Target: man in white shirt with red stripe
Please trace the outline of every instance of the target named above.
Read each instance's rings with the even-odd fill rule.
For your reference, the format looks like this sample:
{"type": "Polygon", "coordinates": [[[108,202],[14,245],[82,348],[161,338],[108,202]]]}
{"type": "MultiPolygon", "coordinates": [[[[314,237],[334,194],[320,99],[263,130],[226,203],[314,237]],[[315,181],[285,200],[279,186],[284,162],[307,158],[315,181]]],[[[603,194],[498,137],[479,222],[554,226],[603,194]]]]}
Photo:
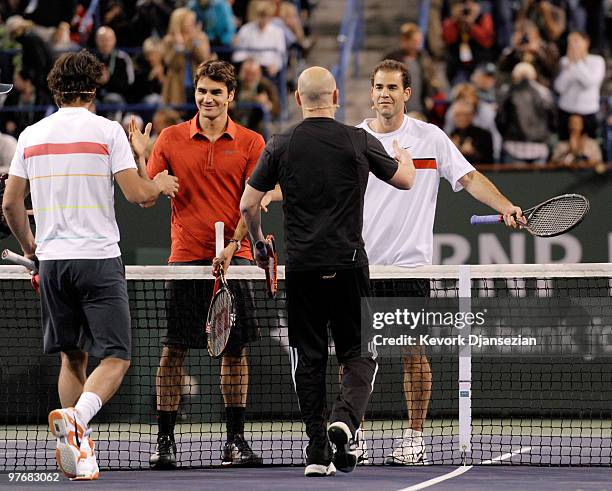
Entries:
{"type": "MultiPolygon", "coordinates": [[[[495,186],[466,160],[445,133],[436,126],[409,117],[404,114],[404,108],[411,95],[410,75],[405,65],[397,61],[385,60],[374,68],[371,78],[371,97],[376,118],[364,120],[359,126],[379,139],[389,154],[394,155],[393,144],[395,140],[411,153],[417,173],[415,186],[409,192],[395,190],[370,174],[365,196],[363,236],[370,264],[413,267],[432,264],[434,218],[440,177],[444,177],[455,192],[465,189],[475,198],[502,214],[506,225],[514,228],[518,226],[517,219],[522,220],[522,211],[499,192],[495,186]]],[[[401,465],[423,464],[427,457],[422,435],[431,393],[431,369],[425,353],[416,348],[403,353],[404,387],[408,413],[409,426],[405,431],[401,442],[386,459],[386,464],[401,465]]],[[[429,280],[394,280],[392,285],[379,284],[372,284],[374,296],[392,296],[389,292],[393,287],[392,295],[398,297],[429,297],[429,280]]]]}
{"type": "Polygon", "coordinates": [[[96,480],[99,474],[89,422],[118,389],[130,364],[131,348],[130,318],[126,281],[118,244],[119,232],[115,218],[113,180],[117,181],[127,199],[131,202],[145,204],[163,194],[173,197],[178,188],[177,179],[164,172],[149,180],[143,158],[136,166],[126,135],[119,124],[93,114],[88,111],[103,71],[103,65],[89,52],[63,54],[55,63],[48,77],[49,86],[60,109],[22,132],[10,168],[2,206],[6,220],[26,257],[39,262],[41,307],[45,353],[62,353],[58,387],[62,408],[49,413],[49,428],[57,440],[56,457],[59,466],[66,476],[78,480],[96,480]],[[36,225],[36,239],[32,234],[23,200],[30,191],[36,225]],[[87,378],[87,361],[90,354],[102,360],[87,378]]]}

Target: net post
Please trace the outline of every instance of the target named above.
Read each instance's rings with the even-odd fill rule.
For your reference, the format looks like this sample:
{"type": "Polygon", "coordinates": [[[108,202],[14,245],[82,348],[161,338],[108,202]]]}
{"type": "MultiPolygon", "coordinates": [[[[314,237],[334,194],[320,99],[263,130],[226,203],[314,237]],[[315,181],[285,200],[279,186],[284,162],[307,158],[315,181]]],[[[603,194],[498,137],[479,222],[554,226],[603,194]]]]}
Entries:
{"type": "MultiPolygon", "coordinates": [[[[459,449],[461,452],[463,464],[466,464],[466,454],[471,452],[472,421],[471,406],[471,382],[472,378],[471,363],[471,348],[468,343],[464,346],[459,346],[459,445],[459,449]]],[[[461,265],[459,268],[459,281],[458,285],[459,293],[459,311],[464,313],[471,312],[471,271],[469,265],[461,265]]],[[[471,333],[471,325],[467,324],[461,331],[461,335],[466,341],[471,333]]]]}

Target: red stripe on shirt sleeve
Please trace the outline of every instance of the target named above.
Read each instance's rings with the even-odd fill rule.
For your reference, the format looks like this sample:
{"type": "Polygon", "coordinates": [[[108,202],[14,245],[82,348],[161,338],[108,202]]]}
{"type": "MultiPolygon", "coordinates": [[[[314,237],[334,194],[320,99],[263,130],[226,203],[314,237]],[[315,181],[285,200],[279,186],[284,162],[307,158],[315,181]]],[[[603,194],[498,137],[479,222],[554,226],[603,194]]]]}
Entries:
{"type": "Polygon", "coordinates": [[[413,162],[416,169],[437,169],[437,164],[436,159],[413,159],[413,162]]]}
{"type": "Polygon", "coordinates": [[[56,154],[92,154],[109,155],[108,145],[94,142],[73,142],[71,143],[47,143],[26,147],[24,151],[24,158],[56,154]]]}

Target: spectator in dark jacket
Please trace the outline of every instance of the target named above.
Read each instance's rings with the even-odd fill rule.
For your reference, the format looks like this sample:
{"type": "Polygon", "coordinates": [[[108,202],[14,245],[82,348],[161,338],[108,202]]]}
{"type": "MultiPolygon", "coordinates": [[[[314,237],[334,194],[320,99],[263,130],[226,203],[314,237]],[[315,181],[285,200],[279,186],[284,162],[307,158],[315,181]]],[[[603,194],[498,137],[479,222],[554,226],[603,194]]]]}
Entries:
{"type": "Polygon", "coordinates": [[[526,62],[532,64],[535,68],[538,75],[538,81],[545,86],[550,87],[554,78],[557,73],[559,61],[559,51],[554,43],[549,43],[543,40],[536,25],[529,21],[521,21],[516,23],[511,46],[505,49],[502,53],[498,68],[498,81],[502,83],[508,83],[510,80],[510,75],[517,64],[521,62],[526,62]]]}
{"type": "Polygon", "coordinates": [[[566,29],[566,16],[564,8],[565,6],[563,1],[537,0],[524,0],[522,6],[517,15],[517,20],[521,20],[528,19],[536,24],[543,38],[550,42],[554,43],[558,41],[566,29]]]}
{"type": "Polygon", "coordinates": [[[120,50],[116,49],[116,39],[114,31],[109,27],[102,26],[97,30],[95,39],[98,59],[106,66],[103,75],[103,84],[98,90],[98,96],[105,102],[125,102],[126,95],[129,93],[135,78],[134,70],[132,61],[128,54],[120,50]]]}
{"type": "Polygon", "coordinates": [[[470,75],[478,63],[489,61],[493,58],[493,48],[495,41],[495,34],[492,16],[488,13],[482,13],[479,4],[473,0],[454,2],[451,8],[451,16],[443,21],[443,38],[447,48],[447,76],[452,85],[469,80],[470,75]]]}
{"type": "Polygon", "coordinates": [[[538,163],[547,163],[549,155],[549,146],[551,137],[556,128],[556,110],[552,94],[550,90],[536,81],[536,71],[533,65],[523,62],[516,65],[512,73],[512,84],[501,97],[496,122],[504,141],[502,149],[502,162],[507,163],[517,162],[538,163]]]}
{"type": "Polygon", "coordinates": [[[147,38],[152,36],[155,37],[163,38],[167,32],[170,17],[178,2],[174,0],[137,0],[135,8],[135,12],[131,22],[132,32],[132,36],[131,45],[138,46],[147,38]]]}
{"type": "Polygon", "coordinates": [[[46,116],[46,111],[45,106],[51,106],[52,102],[48,92],[38,90],[34,83],[35,76],[33,70],[23,70],[14,74],[13,82],[14,87],[7,97],[4,106],[8,108],[14,107],[17,111],[13,113],[9,112],[2,113],[3,132],[17,138],[26,127],[35,123],[46,116]],[[41,105],[43,109],[38,109],[41,105]]]}
{"type": "Polygon", "coordinates": [[[568,134],[567,140],[562,140],[555,146],[551,160],[556,163],[567,165],[586,163],[593,165],[601,164],[603,159],[601,149],[597,141],[589,137],[585,130],[585,125],[583,116],[575,114],[568,117],[566,133],[568,134]]]}
{"type": "Polygon", "coordinates": [[[263,134],[264,128],[264,114],[262,107],[268,112],[272,118],[277,118],[280,114],[280,101],[277,89],[273,83],[267,79],[263,77],[261,67],[259,63],[253,59],[249,58],[242,63],[239,74],[238,81],[238,86],[235,97],[236,105],[232,111],[232,116],[235,121],[253,130],[263,134]],[[239,103],[257,104],[261,107],[241,107],[239,103]]]}
{"type": "Polygon", "coordinates": [[[22,60],[21,66],[34,71],[32,77],[32,82],[34,86],[39,94],[44,92],[49,94],[46,77],[52,66],[52,56],[48,47],[42,39],[37,34],[32,31],[32,22],[24,19],[19,16],[13,16],[6,20],[6,27],[11,38],[20,44],[22,48],[21,56],[22,60]]]}
{"type": "MultiPolygon", "coordinates": [[[[473,124],[491,133],[493,140],[493,152],[495,161],[499,160],[502,144],[502,138],[498,130],[495,122],[496,114],[496,106],[486,102],[479,100],[477,90],[474,85],[467,83],[463,83],[455,86],[452,91],[452,98],[453,102],[460,100],[468,101],[475,109],[475,113],[473,119],[473,124]]],[[[446,111],[444,125],[444,132],[449,135],[452,134],[455,128],[454,124],[453,105],[446,111]]]]}
{"type": "Polygon", "coordinates": [[[409,69],[411,80],[412,95],[406,104],[406,113],[414,111],[424,114],[428,114],[434,104],[432,98],[440,87],[440,83],[437,79],[435,68],[431,59],[427,53],[423,48],[423,36],[418,26],[413,23],[404,23],[400,29],[400,36],[399,49],[386,54],[383,59],[391,59],[404,63],[409,69]]]}
{"type": "Polygon", "coordinates": [[[142,48],[142,54],[137,57],[135,61],[135,81],[132,88],[133,100],[151,103],[157,103],[161,102],[161,93],[166,76],[165,67],[163,60],[163,46],[162,41],[157,38],[147,38],[144,42],[142,48]]]}
{"type": "Polygon", "coordinates": [[[62,23],[70,24],[75,13],[77,4],[77,0],[39,0],[35,2],[29,2],[24,12],[24,17],[34,23],[34,31],[46,42],[51,42],[57,28],[62,23]]]}
{"type": "Polygon", "coordinates": [[[118,0],[112,0],[107,3],[102,15],[102,25],[109,27],[113,30],[116,36],[118,44],[121,46],[129,46],[140,45],[137,41],[134,40],[134,30],[130,19],[126,11],[122,2],[118,0]]]}
{"type": "Polygon", "coordinates": [[[493,163],[493,145],[491,133],[474,125],[475,107],[469,102],[463,100],[459,100],[452,105],[455,130],[449,135],[450,138],[467,160],[472,164],[488,164],[493,163]]]}

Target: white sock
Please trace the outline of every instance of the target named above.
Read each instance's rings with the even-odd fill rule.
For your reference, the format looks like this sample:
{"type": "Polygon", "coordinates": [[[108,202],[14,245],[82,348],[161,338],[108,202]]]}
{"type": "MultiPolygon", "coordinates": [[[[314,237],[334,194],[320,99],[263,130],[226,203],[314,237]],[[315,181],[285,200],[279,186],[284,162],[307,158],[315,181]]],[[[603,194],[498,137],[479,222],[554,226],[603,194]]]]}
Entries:
{"type": "Polygon", "coordinates": [[[102,406],[102,402],[99,396],[92,392],[83,392],[80,397],[75,407],[75,409],[78,415],[80,422],[84,428],[87,428],[91,419],[98,413],[102,406]]]}
{"type": "Polygon", "coordinates": [[[411,429],[413,428],[409,428],[404,430],[404,438],[422,438],[424,432],[420,431],[411,429]]]}

